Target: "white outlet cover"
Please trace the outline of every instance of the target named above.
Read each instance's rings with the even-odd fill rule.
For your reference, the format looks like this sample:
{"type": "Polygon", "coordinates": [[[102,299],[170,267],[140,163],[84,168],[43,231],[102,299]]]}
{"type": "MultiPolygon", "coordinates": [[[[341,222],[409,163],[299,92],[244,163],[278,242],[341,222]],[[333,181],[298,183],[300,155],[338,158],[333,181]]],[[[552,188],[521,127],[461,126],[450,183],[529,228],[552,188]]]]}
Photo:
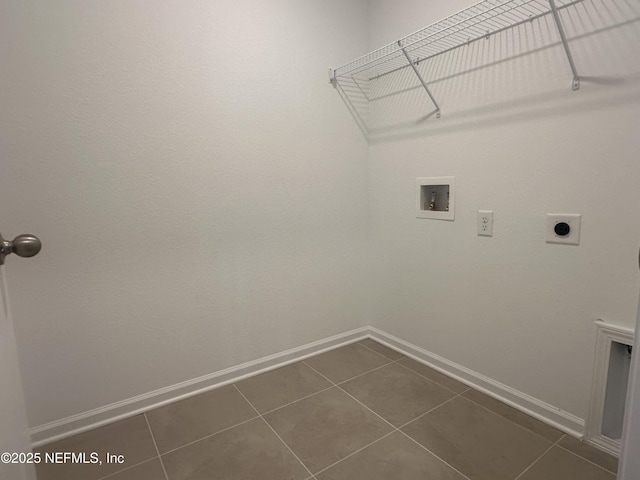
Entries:
{"type": "Polygon", "coordinates": [[[479,210],[477,218],[477,235],[482,236],[486,236],[490,237],[493,236],[493,211],[485,210],[479,210]]]}
{"type": "Polygon", "coordinates": [[[560,244],[579,245],[580,240],[581,214],[547,214],[546,235],[546,242],[560,244]],[[555,230],[556,226],[560,223],[566,223],[570,229],[568,235],[558,235],[555,230]]]}

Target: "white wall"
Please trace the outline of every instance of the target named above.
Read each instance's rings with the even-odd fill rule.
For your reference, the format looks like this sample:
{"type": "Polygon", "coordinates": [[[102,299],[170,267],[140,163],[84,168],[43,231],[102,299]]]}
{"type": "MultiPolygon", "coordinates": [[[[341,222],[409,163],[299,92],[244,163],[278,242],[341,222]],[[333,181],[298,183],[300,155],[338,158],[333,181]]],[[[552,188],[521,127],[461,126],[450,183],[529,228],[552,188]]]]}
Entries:
{"type": "MultiPolygon", "coordinates": [[[[586,76],[579,91],[571,92],[571,74],[561,47],[544,48],[556,39],[552,24],[545,20],[519,29],[520,51],[508,42],[514,34],[496,36],[423,65],[428,82],[459,72],[451,79],[431,84],[442,109],[442,119],[433,118],[409,131],[391,129],[373,142],[370,151],[370,211],[375,249],[381,259],[375,325],[381,329],[528,394],[579,417],[586,418],[591,379],[595,333],[594,320],[601,319],[625,326],[634,325],[639,283],[638,268],[640,177],[638,122],[640,111],[638,56],[639,21],[571,41],[579,74],[586,76]],[[456,175],[456,209],[454,222],[415,218],[415,177],[456,175]],[[546,244],[544,234],[546,213],[582,213],[582,240],[579,247],[546,244]],[[495,210],[494,237],[476,236],[476,211],[481,209],[495,210]],[[489,62],[520,54],[512,60],[469,72],[482,59],[489,62]],[[542,48],[538,53],[522,56],[522,52],[542,48]]],[[[476,2],[433,2],[373,0],[370,4],[371,50],[476,2]]],[[[567,26],[569,34],[615,23],[616,7],[606,2],[612,14],[594,14],[582,9],[567,26]]]]}
{"type": "MultiPolygon", "coordinates": [[[[473,3],[466,0],[452,2],[300,0],[155,2],[3,1],[0,17],[0,113],[0,202],[0,225],[5,236],[31,231],[41,237],[45,246],[38,259],[6,261],[31,426],[37,426],[370,323],[377,327],[584,418],[591,375],[595,318],[632,326],[638,290],[636,259],[640,226],[636,220],[640,200],[637,126],[639,95],[637,68],[638,22],[572,42],[578,67],[586,78],[579,92],[571,92],[567,62],[558,46],[466,74],[477,59],[499,58],[508,38],[501,36],[430,64],[436,77],[463,73],[432,85],[444,115],[410,131],[390,131],[367,146],[339,97],[327,83],[325,71],[473,3]],[[456,219],[454,223],[414,218],[416,176],[457,176],[456,219]],[[582,245],[574,247],[545,245],[543,233],[546,212],[583,213],[582,245]],[[494,238],[475,236],[477,209],[495,209],[494,238]],[[370,245],[378,259],[371,268],[370,245]]],[[[553,32],[545,22],[523,36],[535,46],[546,46],[553,32]]]]}
{"type": "Polygon", "coordinates": [[[5,237],[27,232],[39,234],[45,246],[36,260],[6,259],[31,427],[53,421],[355,328],[369,323],[367,230],[366,143],[328,81],[327,68],[366,51],[366,4],[362,1],[269,0],[161,1],[150,0],[95,2],[68,0],[57,2],[3,0],[0,10],[0,158],[0,226],[5,237]]]}

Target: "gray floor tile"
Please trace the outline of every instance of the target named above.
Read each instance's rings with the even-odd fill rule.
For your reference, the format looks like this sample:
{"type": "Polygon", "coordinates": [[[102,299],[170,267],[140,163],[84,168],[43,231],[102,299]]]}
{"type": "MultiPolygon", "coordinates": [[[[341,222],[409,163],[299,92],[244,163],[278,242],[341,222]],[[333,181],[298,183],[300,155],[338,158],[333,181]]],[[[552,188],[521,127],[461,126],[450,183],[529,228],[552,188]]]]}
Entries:
{"type": "Polygon", "coordinates": [[[312,472],[316,472],[354,452],[393,430],[389,425],[338,388],[335,387],[265,415],[265,419],[312,472]]]}
{"type": "Polygon", "coordinates": [[[375,341],[371,339],[366,339],[359,342],[358,343],[366,347],[371,349],[380,354],[392,360],[398,360],[404,357],[404,355],[375,341]]]}
{"type": "Polygon", "coordinates": [[[397,364],[390,364],[348,381],[339,386],[395,426],[399,427],[452,398],[457,394],[397,364]]]}
{"type": "Polygon", "coordinates": [[[36,449],[38,453],[55,452],[97,453],[102,465],[67,463],[37,465],[38,480],[167,480],[153,441],[154,437],[171,480],[208,480],[212,478],[232,480],[267,479],[308,480],[310,471],[317,474],[317,480],[464,480],[513,480],[521,474],[520,480],[614,480],[618,460],[500,402],[372,340],[368,339],[193,397],[123,421],[118,422],[36,449]],[[106,452],[124,456],[125,464],[106,464],[106,452]],[[402,428],[403,433],[395,431],[389,423],[402,428]],[[260,419],[253,407],[265,415],[260,419]]]}
{"type": "Polygon", "coordinates": [[[106,480],[166,480],[164,472],[159,459],[155,459],[108,477],[106,480]]]}
{"type": "Polygon", "coordinates": [[[234,425],[257,416],[255,411],[236,389],[232,384],[154,410],[146,414],[159,450],[161,454],[180,447],[234,425]]]}
{"type": "Polygon", "coordinates": [[[317,480],[439,480],[465,480],[463,476],[399,432],[395,432],[335,465],[316,476],[317,480]]]}
{"type": "Polygon", "coordinates": [[[304,361],[310,366],[333,382],[338,383],[391,362],[391,360],[378,354],[363,346],[354,343],[310,358],[304,361]]]}
{"type": "Polygon", "coordinates": [[[239,389],[260,413],[264,413],[314,393],[331,386],[331,383],[302,362],[298,362],[242,381],[235,384],[239,389]]]}
{"type": "Polygon", "coordinates": [[[547,453],[535,464],[517,480],[615,480],[615,475],[604,470],[571,453],[556,446],[547,453]]]}
{"type": "Polygon", "coordinates": [[[553,443],[493,413],[462,397],[457,397],[401,429],[433,453],[473,480],[512,480],[543,453],[553,443]]]}
{"type": "Polygon", "coordinates": [[[471,389],[464,393],[463,396],[505,418],[512,421],[549,440],[554,443],[562,437],[564,433],[534,418],[519,411],[512,407],[478,391],[471,389]]]}
{"type": "Polygon", "coordinates": [[[308,477],[308,472],[261,418],[258,418],[162,456],[170,480],[250,480],[263,479],[302,480],[308,477]]]}
{"type": "Polygon", "coordinates": [[[46,452],[71,452],[76,453],[85,452],[89,460],[91,452],[96,452],[101,463],[93,464],[65,463],[49,463],[44,461],[37,465],[38,480],[96,480],[157,456],[156,450],[146,420],[142,414],[134,417],[111,424],[56,442],[35,450],[45,457],[46,452]],[[124,464],[106,463],[106,452],[124,456],[124,464]]]}
{"type": "Polygon", "coordinates": [[[559,442],[560,446],[602,467],[611,472],[616,473],[618,468],[618,459],[615,457],[587,444],[571,436],[567,435],[559,442]]]}
{"type": "Polygon", "coordinates": [[[399,361],[400,364],[433,381],[457,393],[461,393],[467,390],[469,387],[429,367],[410,358],[406,358],[399,361]]]}

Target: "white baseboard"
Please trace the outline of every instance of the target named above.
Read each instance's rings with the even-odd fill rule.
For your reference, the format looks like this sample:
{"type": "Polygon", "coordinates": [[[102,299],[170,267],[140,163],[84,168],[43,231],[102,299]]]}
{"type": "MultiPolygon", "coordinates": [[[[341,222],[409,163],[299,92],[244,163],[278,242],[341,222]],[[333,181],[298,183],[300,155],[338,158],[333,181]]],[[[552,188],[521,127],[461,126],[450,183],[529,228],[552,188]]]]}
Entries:
{"type": "Polygon", "coordinates": [[[364,327],[252,361],[154,391],[36,427],[30,430],[31,440],[34,448],[38,447],[111,423],[220,387],[262,373],[302,360],[308,357],[369,337],[369,327],[364,327]]]}
{"type": "Polygon", "coordinates": [[[596,436],[590,437],[585,437],[584,442],[592,446],[608,453],[611,455],[619,458],[621,449],[621,440],[613,440],[601,434],[596,436]]]}
{"type": "Polygon", "coordinates": [[[582,438],[584,430],[585,420],[578,417],[483,375],[446,359],[375,328],[369,328],[371,338],[436,370],[517,409],[576,438],[582,438]]]}
{"type": "Polygon", "coordinates": [[[364,327],[318,341],[184,382],[63,419],[31,429],[30,433],[34,448],[148,411],[258,374],[263,373],[332,349],[366,338],[371,338],[473,388],[483,392],[574,437],[581,438],[584,430],[584,420],[579,418],[510,387],[432,353],[373,327],[364,327]]]}

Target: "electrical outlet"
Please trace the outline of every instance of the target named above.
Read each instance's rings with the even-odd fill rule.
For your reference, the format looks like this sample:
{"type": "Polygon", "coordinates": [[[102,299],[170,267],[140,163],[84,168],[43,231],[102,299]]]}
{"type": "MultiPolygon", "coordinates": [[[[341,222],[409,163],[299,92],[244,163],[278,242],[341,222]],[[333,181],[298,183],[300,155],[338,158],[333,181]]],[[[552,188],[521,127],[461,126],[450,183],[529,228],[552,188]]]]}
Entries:
{"type": "Polygon", "coordinates": [[[546,237],[546,243],[553,243],[575,245],[579,245],[580,241],[581,214],[547,214],[546,237]]]}
{"type": "Polygon", "coordinates": [[[477,220],[477,234],[480,236],[493,236],[493,211],[479,210],[477,220]]]}

